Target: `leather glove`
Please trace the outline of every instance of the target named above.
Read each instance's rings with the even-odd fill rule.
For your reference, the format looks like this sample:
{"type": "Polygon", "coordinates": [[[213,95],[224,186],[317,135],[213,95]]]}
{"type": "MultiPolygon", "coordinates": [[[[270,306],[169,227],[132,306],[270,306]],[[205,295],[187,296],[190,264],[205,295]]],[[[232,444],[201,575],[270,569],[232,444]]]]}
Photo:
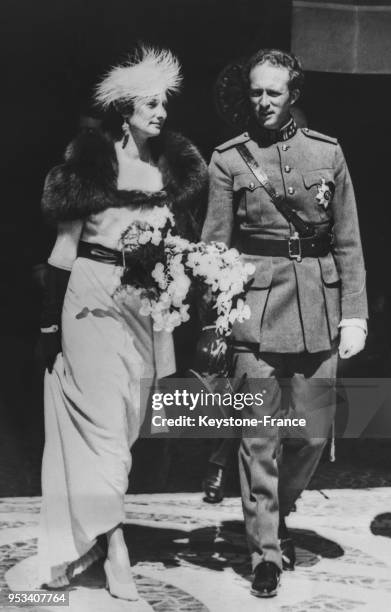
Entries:
{"type": "Polygon", "coordinates": [[[346,359],[351,357],[362,351],[365,345],[366,339],[366,334],[364,330],[359,327],[353,326],[345,326],[341,327],[340,336],[339,351],[339,355],[341,359],[346,359]]]}
{"type": "Polygon", "coordinates": [[[46,333],[41,332],[40,341],[43,359],[44,364],[47,369],[49,373],[52,373],[53,368],[57,355],[62,351],[61,342],[61,335],[60,330],[56,332],[52,332],[46,333]]]}
{"type": "Polygon", "coordinates": [[[65,295],[70,275],[70,271],[61,269],[48,265],[45,285],[43,295],[41,315],[41,330],[40,341],[40,349],[44,363],[49,372],[52,372],[56,357],[61,351],[61,334],[60,330],[62,309],[65,295]],[[53,326],[56,331],[49,331],[53,326]]]}

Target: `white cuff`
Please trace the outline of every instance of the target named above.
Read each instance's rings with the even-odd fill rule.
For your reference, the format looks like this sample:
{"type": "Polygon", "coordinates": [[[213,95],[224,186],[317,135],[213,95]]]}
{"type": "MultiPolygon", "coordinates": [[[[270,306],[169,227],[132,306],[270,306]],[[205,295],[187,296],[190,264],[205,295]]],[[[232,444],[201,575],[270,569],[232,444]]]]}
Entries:
{"type": "Polygon", "coordinates": [[[348,318],[346,319],[342,319],[338,327],[342,328],[343,327],[357,327],[361,329],[367,334],[368,332],[367,323],[366,319],[354,318],[348,318]]]}
{"type": "Polygon", "coordinates": [[[46,333],[46,334],[58,332],[59,330],[59,326],[55,324],[52,325],[48,327],[46,327],[40,328],[41,333],[46,333]]]}

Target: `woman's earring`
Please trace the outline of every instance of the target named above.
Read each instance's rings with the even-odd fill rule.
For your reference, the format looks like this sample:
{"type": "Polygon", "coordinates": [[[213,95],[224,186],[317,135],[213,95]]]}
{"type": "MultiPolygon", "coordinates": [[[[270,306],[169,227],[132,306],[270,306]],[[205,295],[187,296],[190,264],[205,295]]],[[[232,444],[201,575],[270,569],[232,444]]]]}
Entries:
{"type": "Polygon", "coordinates": [[[130,129],[127,120],[125,119],[122,124],[122,129],[123,135],[122,146],[123,150],[126,146],[129,140],[130,133],[130,129]]]}

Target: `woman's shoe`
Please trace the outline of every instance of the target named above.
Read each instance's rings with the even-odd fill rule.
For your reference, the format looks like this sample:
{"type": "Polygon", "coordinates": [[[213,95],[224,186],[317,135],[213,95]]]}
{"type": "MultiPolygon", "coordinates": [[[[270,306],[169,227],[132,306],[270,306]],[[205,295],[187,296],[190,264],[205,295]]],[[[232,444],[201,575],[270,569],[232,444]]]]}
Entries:
{"type": "Polygon", "coordinates": [[[111,565],[110,560],[106,559],[104,563],[104,569],[106,577],[106,587],[112,596],[117,598],[131,601],[135,601],[139,599],[139,595],[135,584],[132,577],[131,581],[123,583],[118,581],[115,577],[111,565]]]}

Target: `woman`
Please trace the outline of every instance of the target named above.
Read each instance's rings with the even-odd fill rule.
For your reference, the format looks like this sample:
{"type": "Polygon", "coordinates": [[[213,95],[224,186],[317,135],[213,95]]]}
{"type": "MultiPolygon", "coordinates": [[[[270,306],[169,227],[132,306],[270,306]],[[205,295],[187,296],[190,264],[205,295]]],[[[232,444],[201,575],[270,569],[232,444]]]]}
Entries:
{"type": "Polygon", "coordinates": [[[124,519],[124,501],[131,464],[130,449],[137,437],[145,406],[140,403],[140,381],[168,375],[175,371],[172,337],[166,332],[153,332],[150,318],[139,315],[140,304],[137,298],[122,300],[113,297],[121,269],[120,236],[135,219],[148,220],[155,207],[166,205],[174,212],[179,233],[189,238],[196,238],[198,209],[206,187],[206,166],[196,148],[180,135],[164,132],[167,95],[178,89],[181,80],[178,61],[169,51],[142,49],[141,55],[132,61],[111,70],[96,89],[96,100],[104,109],[121,115],[122,131],[89,130],[83,133],[66,150],[64,163],[49,172],[44,188],[43,209],[47,219],[58,224],[58,238],[49,260],[50,281],[45,302],[42,331],[47,350],[48,370],[45,381],[45,426],[46,438],[42,476],[43,500],[39,550],[41,582],[54,587],[66,585],[75,572],[83,570],[101,554],[95,539],[101,534],[107,534],[107,557],[104,564],[108,587],[112,595],[126,599],[138,598],[121,525],[124,519]],[[53,362],[58,349],[61,310],[62,351],[53,362]]]}

